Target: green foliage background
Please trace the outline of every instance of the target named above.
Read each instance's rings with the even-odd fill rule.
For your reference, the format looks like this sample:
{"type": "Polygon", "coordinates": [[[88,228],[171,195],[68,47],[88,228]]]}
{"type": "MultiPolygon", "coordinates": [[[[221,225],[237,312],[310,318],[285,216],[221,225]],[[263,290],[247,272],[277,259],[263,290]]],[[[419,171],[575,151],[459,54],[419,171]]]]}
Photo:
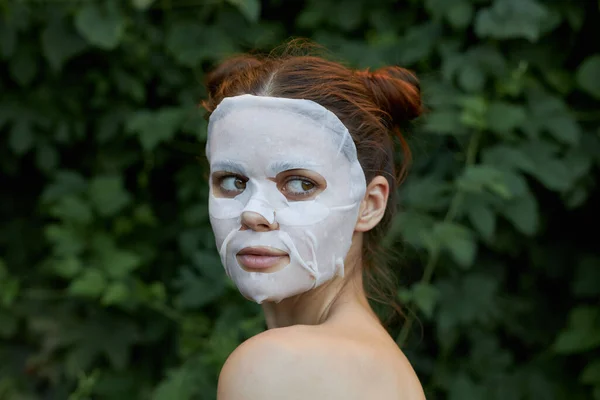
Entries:
{"type": "Polygon", "coordinates": [[[216,253],[207,216],[205,166],[194,157],[202,154],[206,124],[197,105],[204,95],[203,74],[220,59],[235,52],[253,49],[269,50],[291,36],[309,37],[328,47],[337,56],[360,68],[397,64],[413,69],[420,75],[429,112],[409,135],[416,163],[401,190],[401,211],[385,243],[404,254],[396,267],[403,285],[398,295],[415,316],[393,331],[423,382],[429,399],[600,399],[600,254],[598,246],[600,141],[600,5],[599,1],[519,0],[305,0],[196,0],[66,1],[0,0],[0,187],[0,399],[214,399],[218,371],[229,353],[243,340],[265,328],[258,306],[243,300],[225,276],[216,253]]]}

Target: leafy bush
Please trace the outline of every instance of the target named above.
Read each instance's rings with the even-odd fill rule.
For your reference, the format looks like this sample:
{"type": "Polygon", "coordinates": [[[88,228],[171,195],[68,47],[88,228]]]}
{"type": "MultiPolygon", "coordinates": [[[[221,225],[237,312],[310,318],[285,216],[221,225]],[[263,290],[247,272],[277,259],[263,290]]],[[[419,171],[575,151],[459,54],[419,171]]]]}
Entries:
{"type": "Polygon", "coordinates": [[[409,135],[415,160],[411,175],[401,188],[401,211],[385,243],[402,251],[400,298],[413,313],[401,327],[391,329],[418,372],[430,399],[600,399],[600,257],[595,228],[599,219],[600,115],[600,4],[596,1],[508,0],[342,1],[309,0],[298,2],[243,0],[198,1],[180,0],[33,1],[18,0],[0,3],[0,91],[0,181],[4,190],[0,202],[0,399],[212,399],[221,363],[241,341],[265,328],[259,307],[242,299],[222,271],[207,218],[206,166],[201,157],[207,127],[197,104],[203,96],[202,74],[226,55],[250,49],[268,50],[291,36],[309,37],[331,49],[335,55],[360,68],[397,64],[414,69],[422,79],[424,97],[430,111],[409,135]]]}

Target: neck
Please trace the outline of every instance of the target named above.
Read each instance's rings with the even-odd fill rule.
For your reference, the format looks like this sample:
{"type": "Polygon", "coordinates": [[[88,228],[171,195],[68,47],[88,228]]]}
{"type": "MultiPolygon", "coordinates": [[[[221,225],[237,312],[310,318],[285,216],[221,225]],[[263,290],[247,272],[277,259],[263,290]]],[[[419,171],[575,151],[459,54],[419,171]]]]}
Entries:
{"type": "Polygon", "coordinates": [[[323,323],[334,314],[342,310],[358,306],[369,312],[374,314],[369,305],[363,286],[360,251],[357,255],[352,249],[346,258],[346,263],[350,260],[360,260],[352,265],[346,264],[346,274],[344,278],[337,276],[333,279],[316,288],[304,293],[284,299],[280,303],[265,302],[262,306],[268,329],[278,328],[296,325],[318,325],[323,323]]]}

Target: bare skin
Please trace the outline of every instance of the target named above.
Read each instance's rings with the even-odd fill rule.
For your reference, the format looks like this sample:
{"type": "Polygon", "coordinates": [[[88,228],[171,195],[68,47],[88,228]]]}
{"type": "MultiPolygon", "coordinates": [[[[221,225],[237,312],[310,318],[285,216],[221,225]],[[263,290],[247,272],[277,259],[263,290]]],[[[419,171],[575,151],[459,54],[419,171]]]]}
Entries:
{"type": "MultiPolygon", "coordinates": [[[[229,356],[220,374],[217,400],[315,400],[319,399],[338,400],[369,399],[388,400],[425,400],[421,385],[409,362],[382,325],[368,303],[362,280],[362,253],[363,233],[377,225],[383,216],[390,188],[385,178],[378,176],[371,181],[362,202],[350,250],[345,260],[346,274],[308,292],[285,299],[278,304],[269,302],[262,305],[269,330],[251,338],[242,344],[229,356]]],[[[275,225],[270,225],[259,214],[245,213],[241,216],[244,228],[260,231],[279,228],[275,225]]]]}

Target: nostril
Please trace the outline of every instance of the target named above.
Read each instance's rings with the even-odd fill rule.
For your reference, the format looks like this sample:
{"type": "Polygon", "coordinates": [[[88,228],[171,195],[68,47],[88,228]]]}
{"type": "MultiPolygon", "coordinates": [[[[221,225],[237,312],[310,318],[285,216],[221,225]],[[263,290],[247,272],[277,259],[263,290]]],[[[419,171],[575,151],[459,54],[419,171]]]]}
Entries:
{"type": "Polygon", "coordinates": [[[241,223],[243,230],[250,229],[256,231],[268,231],[274,229],[277,224],[271,224],[260,214],[256,212],[250,211],[244,211],[241,216],[241,223]]]}

